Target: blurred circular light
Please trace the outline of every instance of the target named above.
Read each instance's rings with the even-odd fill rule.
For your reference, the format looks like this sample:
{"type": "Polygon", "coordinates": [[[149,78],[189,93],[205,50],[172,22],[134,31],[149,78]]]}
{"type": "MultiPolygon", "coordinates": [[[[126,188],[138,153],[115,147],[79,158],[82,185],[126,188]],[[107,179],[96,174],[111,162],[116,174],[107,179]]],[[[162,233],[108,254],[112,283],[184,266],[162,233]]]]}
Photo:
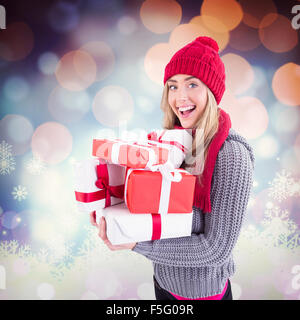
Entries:
{"type": "Polygon", "coordinates": [[[265,16],[270,13],[272,13],[276,14],[277,10],[276,6],[272,0],[263,0],[265,1],[257,0],[240,0],[239,2],[241,6],[244,13],[243,18],[243,22],[247,25],[253,28],[259,28],[260,23],[265,16]]]}
{"type": "Polygon", "coordinates": [[[113,296],[119,292],[121,288],[121,284],[116,276],[114,272],[107,269],[106,270],[102,269],[101,272],[102,276],[100,278],[98,275],[98,270],[94,271],[90,271],[88,275],[85,283],[87,290],[93,292],[100,299],[107,299],[113,296]]]}
{"type": "Polygon", "coordinates": [[[287,133],[295,131],[296,133],[299,129],[300,121],[300,116],[299,111],[295,108],[291,107],[287,107],[284,105],[280,105],[282,104],[278,103],[273,107],[272,108],[272,117],[270,118],[276,130],[280,133],[287,133]]]}
{"type": "Polygon", "coordinates": [[[146,28],[155,33],[160,34],[166,33],[171,31],[176,26],[180,23],[182,16],[182,10],[180,4],[173,0],[163,0],[165,1],[157,0],[147,0],[142,3],[140,11],[141,20],[146,28]]]}
{"type": "Polygon", "coordinates": [[[278,152],[279,146],[277,141],[273,136],[269,135],[265,135],[259,139],[256,150],[259,157],[264,158],[273,158],[278,152]]]}
{"type": "Polygon", "coordinates": [[[29,86],[27,82],[23,77],[17,76],[12,76],[7,79],[4,84],[4,93],[6,97],[12,101],[18,102],[21,101],[26,98],[30,90],[29,86]]]}
{"type": "Polygon", "coordinates": [[[296,106],[300,105],[300,65],[294,64],[296,63],[289,62],[280,67],[275,73],[272,80],[272,87],[274,94],[278,100],[285,104],[292,106],[296,106]]]}
{"type": "Polygon", "coordinates": [[[3,213],[0,218],[1,224],[3,226],[6,228],[11,230],[17,227],[19,224],[18,218],[19,216],[16,212],[12,211],[7,211],[3,213]]]}
{"type": "Polygon", "coordinates": [[[22,154],[27,151],[30,146],[30,142],[33,132],[33,127],[30,121],[26,118],[20,115],[13,114],[9,114],[5,116],[0,120],[0,126],[1,138],[6,141],[10,145],[12,145],[12,155],[18,155],[22,154]]]}
{"type": "Polygon", "coordinates": [[[246,59],[238,55],[231,53],[229,53],[223,56],[222,55],[222,60],[225,66],[226,78],[225,83],[227,88],[235,94],[240,94],[245,92],[249,88],[250,88],[254,81],[254,74],[253,70],[251,66],[246,59]]]}
{"type": "Polygon", "coordinates": [[[186,24],[181,24],[174,28],[170,35],[169,40],[170,49],[172,53],[173,54],[184,46],[192,41],[196,38],[200,36],[212,36],[208,29],[201,24],[195,23],[190,23],[186,24]]]}
{"type": "Polygon", "coordinates": [[[93,59],[96,64],[97,69],[96,78],[97,81],[100,81],[104,79],[109,75],[112,73],[115,63],[115,57],[113,51],[110,46],[105,43],[106,42],[98,41],[92,41],[87,43],[80,48],[80,50],[87,52],[93,59]]]}
{"type": "Polygon", "coordinates": [[[48,283],[41,283],[37,288],[37,296],[42,300],[51,300],[55,295],[55,291],[54,286],[48,283]]]}
{"type": "Polygon", "coordinates": [[[21,60],[28,56],[32,50],[34,45],[34,36],[32,31],[30,27],[26,23],[22,22],[14,22],[7,25],[6,29],[2,29],[0,33],[0,58],[9,61],[14,61],[21,60]]]}
{"type": "Polygon", "coordinates": [[[57,65],[59,61],[57,55],[51,52],[46,52],[42,54],[41,54],[38,60],[38,67],[41,72],[46,75],[50,75],[55,73],[55,70],[57,65]]]}
{"type": "Polygon", "coordinates": [[[63,161],[68,157],[72,150],[72,137],[69,131],[66,127],[59,123],[55,122],[46,122],[39,126],[35,131],[32,137],[31,145],[33,154],[39,157],[47,163],[52,164],[56,164],[63,161]]]}
{"type": "Polygon", "coordinates": [[[55,74],[57,80],[61,86],[71,91],[78,91],[86,89],[88,87],[95,81],[96,77],[97,68],[96,63],[89,53],[85,51],[80,50],[76,50],[66,53],[60,60],[57,66],[55,74]]]}
{"type": "Polygon", "coordinates": [[[99,91],[94,98],[92,107],[93,113],[98,122],[105,126],[112,127],[119,126],[121,121],[128,121],[132,118],[134,109],[134,102],[132,97],[128,91],[124,88],[119,86],[106,86],[99,91]]]}
{"type": "Polygon", "coordinates": [[[160,85],[164,85],[163,84],[164,71],[165,67],[171,58],[172,56],[172,52],[168,43],[158,43],[149,49],[145,55],[144,64],[145,71],[148,77],[154,82],[160,85]]]}
{"type": "Polygon", "coordinates": [[[227,45],[229,41],[229,33],[227,27],[220,21],[214,17],[204,16],[197,16],[193,18],[192,18],[189,23],[198,25],[201,29],[204,29],[208,30],[201,35],[206,35],[212,37],[218,44],[219,48],[219,52],[221,52],[227,45]]]}
{"type": "Polygon", "coordinates": [[[238,99],[234,97],[230,90],[226,90],[223,97],[221,102],[223,107],[225,111],[229,113],[231,118],[232,124],[232,128],[235,130],[247,139],[255,139],[262,135],[266,130],[268,126],[269,118],[268,113],[265,107],[261,101],[257,98],[248,96],[242,97],[238,99]]]}
{"type": "Polygon", "coordinates": [[[260,136],[265,132],[268,126],[269,118],[267,110],[263,104],[260,100],[254,97],[243,97],[238,99],[239,109],[238,118],[234,122],[234,126],[245,138],[252,139],[258,138],[260,136]]]}
{"type": "Polygon", "coordinates": [[[237,1],[233,0],[204,0],[201,7],[201,15],[203,15],[207,25],[216,31],[225,31],[223,30],[217,30],[218,26],[214,24],[212,20],[210,22],[205,16],[213,17],[220,21],[224,25],[225,25],[228,31],[233,30],[241,21],[243,17],[243,13],[242,9],[240,5],[237,1]]]}
{"type": "Polygon", "coordinates": [[[137,24],[134,18],[133,18],[129,16],[124,16],[120,18],[117,24],[118,29],[120,33],[125,35],[129,35],[133,33],[137,30],[137,24]]]}
{"type": "Polygon", "coordinates": [[[289,51],[295,47],[298,43],[298,35],[297,30],[293,29],[291,22],[286,16],[270,13],[265,16],[262,20],[259,26],[259,36],[262,43],[268,50],[279,53],[289,51]]]}
{"type": "Polygon", "coordinates": [[[90,110],[91,104],[91,99],[86,91],[74,92],[76,91],[70,91],[58,86],[58,87],[54,88],[49,97],[48,103],[48,107],[50,112],[55,119],[61,122],[66,123],[70,123],[75,122],[79,120],[90,110]]]}

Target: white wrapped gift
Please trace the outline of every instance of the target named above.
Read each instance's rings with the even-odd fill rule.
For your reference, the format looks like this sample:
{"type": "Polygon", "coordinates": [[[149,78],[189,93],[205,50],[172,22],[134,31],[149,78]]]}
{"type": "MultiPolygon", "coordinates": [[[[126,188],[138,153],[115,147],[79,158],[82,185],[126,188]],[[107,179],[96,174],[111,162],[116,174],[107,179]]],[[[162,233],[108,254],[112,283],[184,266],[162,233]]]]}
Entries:
{"type": "Polygon", "coordinates": [[[105,207],[110,205],[114,205],[124,201],[124,187],[126,168],[118,165],[105,162],[105,161],[94,158],[92,159],[88,159],[75,163],[73,167],[74,173],[74,181],[75,195],[77,206],[79,211],[91,212],[105,207]],[[99,166],[103,166],[99,172],[99,166]]]}
{"type": "Polygon", "coordinates": [[[106,230],[107,236],[111,243],[114,245],[153,240],[182,237],[191,235],[193,215],[193,213],[181,214],[171,214],[165,215],[144,213],[146,214],[134,214],[130,213],[125,203],[121,203],[114,206],[108,207],[104,209],[96,211],[96,220],[99,224],[100,217],[104,216],[106,220],[106,230]]]}
{"type": "Polygon", "coordinates": [[[171,163],[175,168],[179,168],[184,160],[187,153],[191,152],[193,139],[192,135],[192,131],[189,129],[169,129],[171,130],[163,129],[155,130],[148,134],[148,139],[149,143],[154,143],[168,149],[169,153],[168,163],[171,163]]]}

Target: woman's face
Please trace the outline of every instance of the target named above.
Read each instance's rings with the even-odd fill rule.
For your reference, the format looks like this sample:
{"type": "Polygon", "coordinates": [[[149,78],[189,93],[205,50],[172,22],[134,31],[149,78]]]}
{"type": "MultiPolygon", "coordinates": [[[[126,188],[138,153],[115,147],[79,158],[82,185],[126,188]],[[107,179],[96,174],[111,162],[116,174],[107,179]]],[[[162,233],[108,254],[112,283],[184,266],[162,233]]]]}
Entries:
{"type": "Polygon", "coordinates": [[[189,75],[181,74],[177,74],[170,78],[167,82],[169,88],[168,95],[168,101],[173,111],[176,115],[180,121],[182,127],[187,128],[194,128],[196,123],[200,118],[204,110],[207,103],[207,89],[205,85],[197,78],[189,75]]]}

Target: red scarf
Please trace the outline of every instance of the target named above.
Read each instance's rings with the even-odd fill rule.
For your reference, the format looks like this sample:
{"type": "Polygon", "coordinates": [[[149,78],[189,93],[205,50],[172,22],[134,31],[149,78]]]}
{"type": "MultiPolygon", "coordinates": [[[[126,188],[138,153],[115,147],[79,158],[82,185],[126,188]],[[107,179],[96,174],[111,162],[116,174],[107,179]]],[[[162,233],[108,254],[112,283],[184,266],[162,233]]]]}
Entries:
{"type": "MultiPolygon", "coordinates": [[[[219,126],[218,130],[210,144],[208,148],[207,156],[202,175],[202,187],[199,183],[198,179],[196,179],[196,184],[195,188],[194,201],[193,205],[203,210],[204,213],[211,212],[211,207],[210,194],[212,177],[217,156],[220,149],[227,137],[229,133],[229,129],[231,128],[231,122],[230,117],[223,109],[219,108],[220,112],[219,121],[219,126]]],[[[183,127],[175,125],[174,128],[177,129],[184,129],[183,127]]]]}

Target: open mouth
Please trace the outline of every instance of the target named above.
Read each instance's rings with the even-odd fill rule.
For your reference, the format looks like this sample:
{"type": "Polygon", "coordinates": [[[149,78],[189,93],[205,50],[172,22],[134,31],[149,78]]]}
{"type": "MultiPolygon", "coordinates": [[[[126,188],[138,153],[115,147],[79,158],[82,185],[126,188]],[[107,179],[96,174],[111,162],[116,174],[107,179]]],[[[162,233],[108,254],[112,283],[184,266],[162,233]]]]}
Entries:
{"type": "Polygon", "coordinates": [[[191,105],[189,106],[179,107],[178,109],[180,114],[182,118],[186,118],[189,117],[196,108],[196,106],[195,105],[191,105]]]}

